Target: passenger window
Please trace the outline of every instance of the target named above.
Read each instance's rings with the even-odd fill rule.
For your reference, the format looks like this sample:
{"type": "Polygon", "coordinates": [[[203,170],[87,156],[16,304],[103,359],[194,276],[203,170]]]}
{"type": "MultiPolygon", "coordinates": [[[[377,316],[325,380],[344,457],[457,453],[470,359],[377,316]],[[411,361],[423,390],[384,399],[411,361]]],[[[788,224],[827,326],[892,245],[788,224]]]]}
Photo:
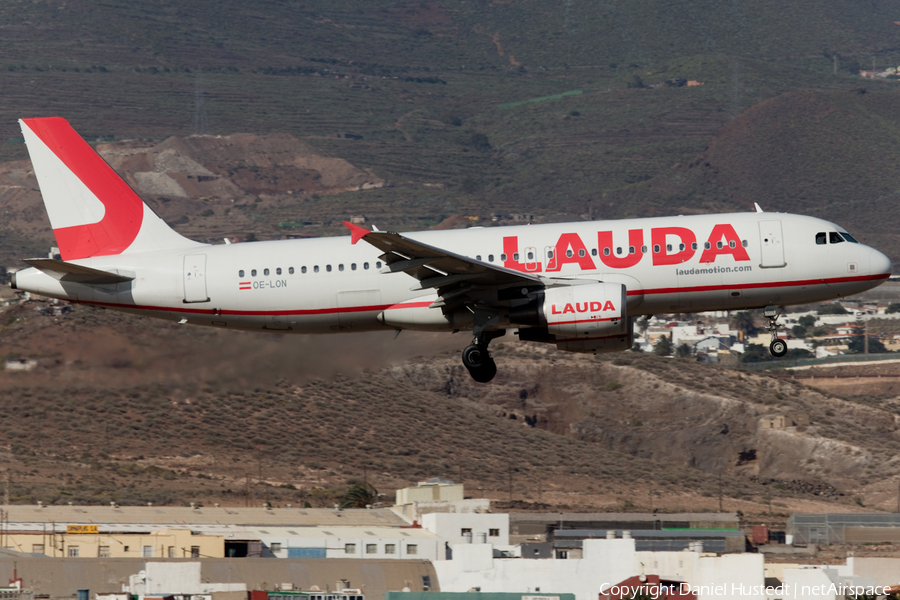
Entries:
{"type": "Polygon", "coordinates": [[[653,252],[655,253],[659,253],[660,251],[660,246],[658,245],[654,245],[653,248],[653,252]]]}
{"type": "Polygon", "coordinates": [[[533,261],[534,259],[534,253],[531,251],[530,250],[527,254],[527,258],[529,261],[533,261]]]}
{"type": "Polygon", "coordinates": [[[500,259],[502,262],[506,262],[507,258],[507,255],[504,253],[500,255],[500,259]]]}
{"type": "Polygon", "coordinates": [[[381,269],[382,265],[383,264],[379,261],[378,260],[375,264],[375,265],[377,269],[381,269]]]}
{"type": "Polygon", "coordinates": [[[736,243],[734,240],[730,240],[732,241],[729,241],[729,247],[733,249],[736,247],[736,243]]]}
{"type": "Polygon", "coordinates": [[[815,237],[816,244],[819,245],[825,245],[826,243],[826,233],[824,232],[818,232],[815,237]]]}
{"type": "Polygon", "coordinates": [[[306,274],[307,272],[307,268],[306,266],[302,266],[301,268],[301,272],[302,274],[306,274]]]}
{"type": "Polygon", "coordinates": [[[326,265],[326,272],[330,272],[332,271],[332,267],[329,263],[329,265],[326,265]]]}
{"type": "Polygon", "coordinates": [[[679,251],[683,251],[685,250],[685,246],[682,242],[682,244],[679,244],[679,251]]]}
{"type": "Polygon", "coordinates": [[[316,273],[320,272],[318,271],[320,270],[318,265],[316,265],[313,267],[313,271],[316,273]]]}
{"type": "Polygon", "coordinates": [[[351,270],[355,271],[357,268],[357,267],[356,263],[352,263],[351,266],[351,270]]]}
{"type": "Polygon", "coordinates": [[[490,254],[492,255],[488,255],[488,262],[493,262],[494,260],[494,255],[490,254]]]}
{"type": "Polygon", "coordinates": [[[635,247],[633,246],[629,246],[629,254],[635,254],[635,247]]]}
{"type": "Polygon", "coordinates": [[[548,250],[548,258],[552,259],[554,255],[554,252],[552,250],[548,250]]]}
{"type": "Polygon", "coordinates": [[[695,251],[698,249],[698,246],[696,242],[695,242],[691,244],[691,249],[695,251]]]}
{"type": "Polygon", "coordinates": [[[244,270],[239,270],[239,277],[242,278],[243,278],[245,273],[244,270]]]}
{"type": "Polygon", "coordinates": [[[666,244],[667,252],[671,252],[673,248],[671,244],[666,244]]]}
{"type": "Polygon", "coordinates": [[[616,250],[616,254],[618,255],[622,255],[623,249],[622,251],[622,247],[617,247],[616,250]]]}
{"type": "Polygon", "coordinates": [[[288,271],[289,274],[293,275],[295,272],[294,268],[292,267],[290,267],[288,271]]]}
{"type": "Polygon", "coordinates": [[[264,268],[263,274],[264,276],[268,276],[269,274],[269,270],[267,267],[265,270],[264,268]]]}
{"type": "Polygon", "coordinates": [[[598,252],[596,248],[592,248],[591,252],[593,256],[597,256],[598,254],[598,252]]]}
{"type": "Polygon", "coordinates": [[[256,269],[252,269],[254,270],[251,270],[251,276],[255,277],[257,274],[257,273],[256,269]]]}
{"type": "Polygon", "coordinates": [[[742,240],[742,246],[746,248],[747,246],[748,248],[749,244],[747,240],[742,240]]]}
{"type": "Polygon", "coordinates": [[[829,232],[829,243],[832,244],[840,243],[844,241],[844,239],[836,232],[829,232]]]}
{"type": "Polygon", "coordinates": [[[339,264],[338,269],[340,271],[344,271],[344,266],[343,264],[339,264]]]}
{"type": "Polygon", "coordinates": [[[566,252],[566,256],[569,258],[573,257],[574,255],[573,251],[571,249],[567,249],[566,252]]]}
{"type": "Polygon", "coordinates": [[[605,256],[609,256],[611,252],[610,253],[610,248],[604,248],[603,252],[605,256]]]}
{"type": "Polygon", "coordinates": [[[363,268],[364,270],[368,270],[369,268],[369,264],[370,263],[367,262],[363,263],[363,268]]]}
{"type": "Polygon", "coordinates": [[[476,255],[476,260],[481,261],[482,259],[481,255],[476,255]]]}
{"type": "Polygon", "coordinates": [[[519,259],[519,253],[514,253],[513,255],[513,259],[514,261],[518,261],[519,259]]]}
{"type": "Polygon", "coordinates": [[[648,250],[647,246],[642,246],[641,248],[641,252],[642,254],[646,254],[648,250]]]}
{"type": "Polygon", "coordinates": [[[280,268],[276,268],[276,275],[281,275],[282,273],[282,269],[280,268]]]}
{"type": "Polygon", "coordinates": [[[704,243],[704,248],[705,250],[709,250],[711,247],[710,241],[709,243],[708,241],[704,243]]]}
{"type": "Polygon", "coordinates": [[[718,241],[716,245],[718,250],[723,248],[723,243],[720,241],[718,241]]]}
{"type": "Polygon", "coordinates": [[[586,253],[584,249],[579,249],[578,253],[579,257],[583,257],[587,254],[586,253]]]}

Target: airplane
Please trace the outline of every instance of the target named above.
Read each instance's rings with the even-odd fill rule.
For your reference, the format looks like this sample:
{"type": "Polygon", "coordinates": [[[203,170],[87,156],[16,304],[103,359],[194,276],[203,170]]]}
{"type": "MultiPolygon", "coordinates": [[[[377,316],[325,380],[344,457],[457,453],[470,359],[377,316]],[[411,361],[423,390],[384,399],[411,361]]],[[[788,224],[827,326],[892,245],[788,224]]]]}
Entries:
{"type": "Polygon", "coordinates": [[[241,330],[302,333],[320,333],[382,330],[469,331],[474,339],[462,352],[462,363],[476,382],[492,381],[498,369],[488,349],[490,341],[515,328],[520,340],[555,344],[559,350],[597,354],[631,349],[635,316],[723,310],[763,309],[771,336],[770,353],[784,357],[788,346],[778,335],[778,319],[784,306],[830,300],[872,289],[890,278],[893,264],[886,255],[859,242],[840,226],[814,217],[779,213],[751,212],[398,233],[346,223],[351,236],[209,245],[190,240],[171,230],[63,118],[51,117],[19,120],[59,251],[59,257],[26,259],[30,267],[13,274],[12,288],[63,300],[189,324],[241,330]]]}

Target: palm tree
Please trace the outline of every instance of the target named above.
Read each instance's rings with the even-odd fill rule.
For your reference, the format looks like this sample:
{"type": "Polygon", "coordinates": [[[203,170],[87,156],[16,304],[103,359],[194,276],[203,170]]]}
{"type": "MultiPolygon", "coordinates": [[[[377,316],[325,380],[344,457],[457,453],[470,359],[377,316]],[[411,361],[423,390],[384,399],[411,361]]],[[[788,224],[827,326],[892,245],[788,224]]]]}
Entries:
{"type": "Polygon", "coordinates": [[[742,311],[734,314],[732,321],[733,326],[738,330],[744,333],[745,337],[750,336],[757,332],[759,328],[755,325],[755,319],[753,313],[749,311],[742,311]]]}
{"type": "Polygon", "coordinates": [[[341,500],[340,505],[341,508],[366,508],[366,506],[375,504],[378,497],[378,491],[370,484],[353,484],[341,500]]]}

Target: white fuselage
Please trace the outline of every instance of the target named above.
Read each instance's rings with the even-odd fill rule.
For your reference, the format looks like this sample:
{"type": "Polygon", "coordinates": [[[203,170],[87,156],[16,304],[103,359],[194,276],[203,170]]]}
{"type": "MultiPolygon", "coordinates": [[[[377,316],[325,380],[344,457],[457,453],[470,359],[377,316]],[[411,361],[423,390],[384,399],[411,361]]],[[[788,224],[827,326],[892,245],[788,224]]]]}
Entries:
{"type": "MultiPolygon", "coordinates": [[[[404,235],[410,239],[481,261],[546,277],[622,283],[627,288],[628,316],[797,304],[833,299],[873,288],[891,276],[891,262],[884,254],[862,244],[828,238],[843,229],[817,218],[775,213],[744,213],[419,232],[404,235]]],[[[398,305],[426,307],[437,298],[434,291],[411,291],[418,281],[403,273],[381,273],[380,252],[365,242],[352,244],[348,237],[195,246],[185,250],[129,253],[71,261],[76,264],[135,277],[131,282],[101,286],[62,282],[32,267],[16,273],[16,288],[52,297],[195,324],[239,329],[313,333],[393,328],[378,316],[398,305]]],[[[458,328],[450,322],[440,329],[458,328]]]]}

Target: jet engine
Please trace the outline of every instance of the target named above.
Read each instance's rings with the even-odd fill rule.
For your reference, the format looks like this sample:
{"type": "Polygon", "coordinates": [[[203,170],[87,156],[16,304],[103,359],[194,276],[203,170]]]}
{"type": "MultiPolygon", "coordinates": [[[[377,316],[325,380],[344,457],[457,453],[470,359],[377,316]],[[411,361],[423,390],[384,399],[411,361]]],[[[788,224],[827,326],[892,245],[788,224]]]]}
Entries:
{"type": "Polygon", "coordinates": [[[555,343],[559,349],[573,352],[602,353],[626,350],[631,347],[633,330],[627,317],[626,302],[626,288],[622,284],[598,282],[589,284],[556,287],[545,289],[538,298],[537,304],[525,309],[520,309],[510,314],[510,320],[516,323],[537,325],[533,330],[524,329],[519,332],[520,339],[555,343]]]}

